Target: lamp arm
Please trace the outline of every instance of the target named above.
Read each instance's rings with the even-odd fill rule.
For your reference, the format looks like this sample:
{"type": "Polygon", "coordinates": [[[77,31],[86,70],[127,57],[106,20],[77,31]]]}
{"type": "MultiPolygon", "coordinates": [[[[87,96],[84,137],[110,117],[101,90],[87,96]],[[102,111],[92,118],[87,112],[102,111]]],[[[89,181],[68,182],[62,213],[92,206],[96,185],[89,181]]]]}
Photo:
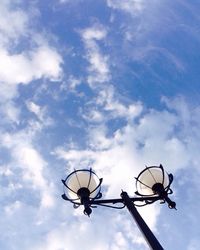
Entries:
{"type": "MultiPolygon", "coordinates": [[[[123,203],[123,199],[121,198],[117,199],[106,199],[94,200],[90,200],[89,202],[91,205],[95,205],[110,204],[123,203]]],[[[142,202],[151,203],[155,201],[160,200],[160,197],[158,196],[147,196],[149,197],[145,196],[147,197],[133,197],[129,199],[134,203],[135,202],[142,202]]]]}
{"type": "MultiPolygon", "coordinates": [[[[123,209],[125,206],[126,205],[116,206],[109,205],[103,204],[99,204],[97,205],[102,206],[110,208],[119,209],[123,209]]],[[[91,207],[92,207],[92,206],[91,205],[91,207]]]]}
{"type": "MultiPolygon", "coordinates": [[[[88,201],[87,200],[88,205],[92,207],[94,205],[96,205],[108,207],[115,208],[119,209],[124,207],[124,205],[120,207],[109,205],[106,204],[115,204],[119,203],[123,204],[123,199],[119,198],[120,199],[99,199],[101,200],[92,199],[88,201]]],[[[147,196],[143,197],[133,197],[129,199],[134,203],[135,206],[139,207],[154,203],[156,201],[160,200],[160,197],[158,196],[147,196]],[[135,202],[146,202],[143,204],[135,204],[135,202]]],[[[170,208],[175,208],[176,205],[175,202],[171,201],[171,199],[167,197],[165,197],[165,200],[168,204],[170,208]]],[[[67,197],[65,193],[60,196],[65,200],[73,203],[78,206],[82,205],[81,204],[77,202],[73,201],[67,197]]]]}

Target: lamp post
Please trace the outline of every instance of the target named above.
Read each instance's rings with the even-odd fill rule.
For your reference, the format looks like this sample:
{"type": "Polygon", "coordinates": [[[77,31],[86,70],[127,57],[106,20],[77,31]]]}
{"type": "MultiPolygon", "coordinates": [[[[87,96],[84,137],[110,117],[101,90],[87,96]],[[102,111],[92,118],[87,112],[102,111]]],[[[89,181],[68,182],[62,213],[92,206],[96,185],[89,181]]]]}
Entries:
{"type": "Polygon", "coordinates": [[[173,180],[173,175],[165,173],[163,166],[162,165],[158,166],[153,166],[147,167],[140,173],[136,179],[136,187],[137,191],[135,192],[136,196],[130,198],[127,192],[121,191],[121,198],[115,199],[101,199],[102,196],[101,191],[101,184],[103,179],[98,177],[91,169],[86,169],[76,170],[67,176],[62,182],[64,184],[65,190],[64,194],[62,196],[63,199],[72,202],[74,205],[74,209],[82,205],[84,206],[84,214],[89,216],[92,212],[92,208],[94,208],[98,205],[113,208],[121,209],[127,206],[127,208],[138,226],[140,230],[143,234],[150,248],[154,250],[162,250],[163,248],[152,232],[143,219],[137,210],[135,206],[143,206],[154,203],[154,202],[159,200],[163,203],[167,203],[169,208],[173,208],[176,209],[176,203],[171,200],[168,195],[173,193],[170,187],[173,180]],[[115,205],[119,203],[122,206],[115,205]]]}

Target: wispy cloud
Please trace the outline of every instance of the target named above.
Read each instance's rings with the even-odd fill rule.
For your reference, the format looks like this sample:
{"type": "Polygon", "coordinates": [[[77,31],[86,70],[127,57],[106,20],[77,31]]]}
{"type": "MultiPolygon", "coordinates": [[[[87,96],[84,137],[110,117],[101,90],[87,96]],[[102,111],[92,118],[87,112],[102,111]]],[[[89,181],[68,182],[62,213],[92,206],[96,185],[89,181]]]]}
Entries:
{"type": "Polygon", "coordinates": [[[106,38],[107,31],[103,26],[98,24],[91,27],[85,29],[80,32],[84,43],[86,48],[86,57],[89,63],[88,71],[89,73],[87,81],[88,81],[89,85],[95,87],[96,84],[101,83],[108,82],[110,78],[109,62],[108,61],[109,59],[107,55],[102,54],[98,45],[98,41],[104,40],[105,36],[106,38]]]}
{"type": "Polygon", "coordinates": [[[24,36],[27,32],[28,24],[28,17],[27,13],[19,8],[15,8],[14,6],[17,5],[17,1],[13,1],[11,5],[11,0],[2,0],[0,6],[0,11],[1,15],[0,16],[0,46],[7,46],[15,44],[18,40],[20,36],[24,36]]]}
{"type": "Polygon", "coordinates": [[[153,231],[165,242],[168,249],[174,249],[174,236],[180,249],[198,249],[198,222],[195,218],[200,217],[196,207],[200,206],[198,199],[194,202],[192,197],[199,197],[199,149],[200,145],[199,98],[190,98],[195,93],[198,97],[198,69],[199,59],[198,6],[186,1],[153,1],[135,0],[115,1],[111,0],[94,2],[88,1],[57,0],[47,4],[43,1],[1,0],[0,7],[0,160],[0,249],[38,250],[42,249],[53,250],[60,249],[71,250],[84,249],[91,250],[146,249],[146,244],[124,208],[121,212],[100,207],[94,209],[91,218],[82,215],[82,208],[74,210],[71,203],[66,203],[61,199],[62,189],[61,179],[75,168],[93,168],[99,177],[103,177],[102,193],[106,198],[120,197],[121,188],[134,197],[135,186],[134,177],[147,165],[158,165],[162,163],[168,172],[172,172],[176,176],[173,185],[178,206],[178,212],[166,212],[162,205],[156,204],[138,209],[153,231]],[[170,226],[174,228],[173,235],[168,233],[170,226]],[[186,225],[191,225],[190,233],[186,225]]]}
{"type": "MultiPolygon", "coordinates": [[[[192,153],[189,148],[193,148],[194,143],[199,149],[199,140],[194,140],[195,132],[191,134],[191,130],[184,129],[185,119],[180,116],[176,111],[176,107],[173,103],[173,107],[170,112],[166,106],[162,111],[150,110],[140,114],[136,121],[128,121],[119,129],[109,136],[107,132],[108,128],[96,125],[94,129],[91,128],[88,132],[88,148],[84,150],[67,147],[68,148],[60,148],[55,151],[56,155],[66,160],[68,166],[72,171],[72,166],[78,166],[81,168],[92,166],[100,176],[104,177],[104,184],[107,188],[106,197],[115,197],[119,195],[120,189],[126,190],[133,195],[133,177],[139,173],[145,165],[158,165],[162,162],[168,172],[175,173],[181,169],[185,169],[188,165],[197,166],[196,164],[199,160],[195,149],[192,153]]],[[[160,208],[152,206],[151,208],[144,208],[141,212],[143,216],[150,226],[155,230],[160,208]]],[[[183,108],[189,105],[183,100],[182,103],[178,102],[178,106],[183,108]]],[[[197,123],[193,128],[200,127],[197,123]]],[[[190,119],[188,127],[194,118],[190,119]]],[[[168,100],[169,103],[175,102],[168,100]]],[[[194,115],[197,119],[198,114],[194,115]]]]}
{"type": "Polygon", "coordinates": [[[137,13],[142,11],[145,6],[145,1],[141,0],[126,0],[122,2],[123,1],[117,0],[107,0],[107,4],[109,8],[110,7],[114,9],[118,9],[134,15],[137,15],[137,13]]]}
{"type": "Polygon", "coordinates": [[[30,84],[32,81],[44,78],[52,80],[61,78],[62,74],[62,70],[61,66],[62,62],[62,58],[55,48],[49,45],[47,39],[42,39],[42,35],[40,35],[41,38],[36,45],[34,36],[39,36],[31,26],[31,21],[28,14],[21,6],[19,2],[15,2],[12,6],[10,1],[2,1],[0,5],[0,69],[1,103],[5,108],[0,110],[6,122],[10,122],[19,123],[20,112],[20,108],[16,107],[14,98],[17,98],[18,94],[18,85],[23,84],[30,84]],[[31,40],[33,45],[28,48],[20,46],[20,49],[14,49],[18,48],[20,43],[26,36],[31,46],[31,40]],[[11,23],[10,20],[16,20],[11,23]]]}
{"type": "Polygon", "coordinates": [[[19,176],[22,175],[22,179],[24,188],[30,183],[33,189],[39,190],[41,195],[41,206],[53,206],[53,196],[49,195],[49,190],[48,192],[49,186],[44,175],[44,171],[47,167],[47,164],[40,154],[34,147],[32,144],[32,134],[28,134],[24,131],[25,132],[15,134],[11,134],[7,133],[1,136],[2,146],[10,151],[12,158],[11,166],[9,167],[10,171],[14,170],[19,169],[19,176]]]}

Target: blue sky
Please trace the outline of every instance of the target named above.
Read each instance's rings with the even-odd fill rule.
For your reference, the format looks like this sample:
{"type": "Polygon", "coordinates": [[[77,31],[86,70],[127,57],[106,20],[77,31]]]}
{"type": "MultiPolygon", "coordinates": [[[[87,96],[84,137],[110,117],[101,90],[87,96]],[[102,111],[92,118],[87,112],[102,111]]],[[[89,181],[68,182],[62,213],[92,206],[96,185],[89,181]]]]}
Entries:
{"type": "Polygon", "coordinates": [[[134,178],[146,166],[163,164],[167,172],[172,172],[175,178],[173,185],[174,193],[173,198],[177,203],[177,211],[169,210],[166,205],[155,204],[138,209],[165,249],[198,250],[200,243],[199,209],[200,203],[199,199],[200,125],[200,71],[200,32],[199,1],[175,0],[176,1],[158,0],[147,1],[143,0],[57,0],[45,1],[1,0],[0,7],[0,184],[0,249],[7,250],[109,250],[148,249],[139,231],[126,210],[121,211],[98,207],[93,212],[91,218],[84,216],[81,208],[76,210],[60,197],[63,192],[61,180],[74,169],[92,167],[99,177],[103,177],[103,196],[112,198],[120,196],[121,189],[127,190],[131,196],[136,191],[134,178]]]}

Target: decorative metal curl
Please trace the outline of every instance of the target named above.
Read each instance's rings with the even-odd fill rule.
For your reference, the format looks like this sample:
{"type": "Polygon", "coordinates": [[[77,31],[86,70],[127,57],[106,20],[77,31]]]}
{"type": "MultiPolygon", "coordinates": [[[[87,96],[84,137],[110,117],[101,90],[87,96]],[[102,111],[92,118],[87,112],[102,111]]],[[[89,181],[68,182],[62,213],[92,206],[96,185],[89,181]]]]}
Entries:
{"type": "Polygon", "coordinates": [[[99,204],[97,205],[102,206],[110,208],[118,209],[122,209],[126,206],[125,205],[119,206],[115,206],[103,204],[99,204]]]}

